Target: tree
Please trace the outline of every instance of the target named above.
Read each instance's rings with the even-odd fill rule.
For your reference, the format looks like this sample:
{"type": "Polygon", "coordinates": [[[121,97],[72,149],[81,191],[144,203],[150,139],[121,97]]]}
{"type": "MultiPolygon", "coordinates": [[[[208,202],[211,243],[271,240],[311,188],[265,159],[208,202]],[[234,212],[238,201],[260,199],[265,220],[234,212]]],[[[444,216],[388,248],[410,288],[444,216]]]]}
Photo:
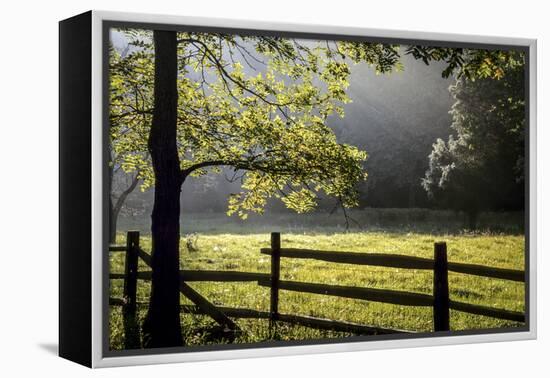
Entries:
{"type": "Polygon", "coordinates": [[[175,32],[163,31],[154,31],[155,58],[154,107],[152,122],[148,140],[148,146],[152,161],[155,178],[155,193],[152,217],[152,284],[149,310],[144,326],[147,347],[175,346],[182,344],[180,319],[179,272],[179,242],[180,192],[184,178],[181,171],[177,143],[177,111],[178,103],[177,80],[178,71],[177,52],[177,36],[175,32]]]}
{"type": "Polygon", "coordinates": [[[448,141],[437,140],[429,157],[429,168],[422,182],[423,187],[437,202],[453,209],[465,211],[468,216],[470,229],[476,227],[478,214],[484,210],[523,209],[524,195],[524,132],[525,128],[524,69],[522,56],[519,54],[503,68],[502,74],[495,78],[482,75],[460,77],[450,89],[455,101],[451,111],[453,121],[451,125],[454,134],[449,136],[448,141]]]}
{"type": "Polygon", "coordinates": [[[139,172],[132,175],[124,173],[121,167],[113,165],[110,169],[110,188],[111,186],[109,201],[109,243],[115,243],[116,239],[117,221],[120,213],[128,197],[139,184],[139,172]]]}
{"type": "Polygon", "coordinates": [[[110,45],[110,60],[109,64],[110,86],[110,108],[109,117],[110,155],[109,170],[110,182],[109,215],[110,230],[109,239],[111,243],[115,242],[118,216],[128,196],[133,192],[141,181],[143,190],[149,188],[151,176],[151,167],[147,149],[147,136],[149,132],[151,119],[153,75],[148,67],[153,67],[149,55],[138,51],[130,53],[130,44],[120,53],[110,45]]]}
{"type": "Polygon", "coordinates": [[[498,80],[504,77],[506,72],[510,69],[514,69],[519,65],[523,65],[523,53],[515,50],[495,50],[463,48],[448,48],[420,45],[416,45],[407,47],[405,54],[411,55],[415,58],[423,61],[427,65],[433,62],[444,62],[447,66],[442,72],[442,77],[446,78],[455,75],[459,79],[463,77],[470,80],[483,79],[489,78],[498,80]]]}
{"type": "Polygon", "coordinates": [[[186,33],[155,31],[153,35],[154,49],[146,38],[134,41],[144,55],[154,52],[154,104],[148,146],[153,168],[155,199],[152,217],[152,283],[150,307],[144,326],[147,347],[161,347],[181,345],[179,318],[179,198],[182,185],[188,177],[204,175],[208,171],[219,172],[220,167],[227,166],[241,173],[243,191],[230,196],[228,212],[246,218],[249,211],[262,212],[268,198],[278,198],[288,207],[300,213],[315,208],[318,192],[337,197],[347,207],[356,205],[355,184],[366,177],[361,165],[367,155],[351,145],[339,144],[324,120],[333,113],[343,114],[342,104],[348,102],[345,92],[349,70],[346,60],[356,62],[365,61],[381,72],[389,72],[398,62],[397,46],[344,42],[327,46],[309,46],[298,41],[272,37],[238,37],[220,34],[186,33]]]}

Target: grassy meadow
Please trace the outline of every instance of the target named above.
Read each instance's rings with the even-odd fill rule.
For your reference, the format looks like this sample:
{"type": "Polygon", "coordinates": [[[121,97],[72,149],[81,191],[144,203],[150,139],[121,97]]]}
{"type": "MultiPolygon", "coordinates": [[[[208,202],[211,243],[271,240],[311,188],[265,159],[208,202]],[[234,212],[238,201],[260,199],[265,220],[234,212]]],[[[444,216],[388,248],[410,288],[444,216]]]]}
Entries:
{"type": "MultiPolygon", "coordinates": [[[[518,232],[454,232],[450,233],[418,231],[353,230],[348,232],[332,228],[321,231],[299,232],[281,229],[281,246],[322,250],[388,253],[433,258],[433,242],[447,241],[449,261],[524,270],[524,236],[518,232]]],[[[336,320],[341,320],[379,327],[418,331],[432,331],[432,309],[428,307],[410,307],[280,290],[279,309],[281,313],[307,315],[336,320]]],[[[427,294],[432,294],[432,273],[428,271],[340,264],[312,260],[281,258],[281,279],[330,284],[409,291],[427,294]]],[[[260,232],[251,227],[252,233],[204,231],[197,233],[196,252],[187,251],[184,235],[181,244],[181,269],[224,270],[270,273],[270,257],[260,253],[260,248],[270,247],[270,233],[260,225],[260,232]]],[[[524,283],[466,275],[449,272],[450,296],[452,300],[517,311],[524,311],[524,283]]],[[[269,311],[269,289],[253,283],[190,282],[191,286],[216,305],[255,309],[269,311]]],[[[350,336],[343,333],[310,329],[305,327],[280,323],[276,330],[270,330],[267,320],[236,319],[243,332],[234,342],[243,343],[271,340],[298,340],[350,336]]],[[[216,323],[209,318],[201,315],[181,314],[185,344],[189,346],[224,343],[211,335],[216,323]]],[[[479,329],[521,326],[519,323],[463,313],[451,310],[451,330],[479,329]]],[[[124,344],[124,331],[121,308],[112,306],[110,320],[110,349],[122,349],[124,344]]],[[[111,272],[124,273],[124,254],[114,253],[110,257],[111,272]]],[[[138,302],[147,302],[150,289],[149,282],[138,281],[138,302]]],[[[122,298],[123,280],[111,280],[110,297],[122,298]]],[[[140,242],[143,249],[150,252],[151,242],[149,235],[142,235],[140,242]]],[[[139,318],[145,317],[146,306],[139,306],[139,318]]],[[[119,233],[118,244],[124,244],[125,234],[119,233]]],[[[140,260],[140,270],[145,271],[150,269],[140,260]]],[[[182,295],[181,304],[192,304],[182,295]]]]}

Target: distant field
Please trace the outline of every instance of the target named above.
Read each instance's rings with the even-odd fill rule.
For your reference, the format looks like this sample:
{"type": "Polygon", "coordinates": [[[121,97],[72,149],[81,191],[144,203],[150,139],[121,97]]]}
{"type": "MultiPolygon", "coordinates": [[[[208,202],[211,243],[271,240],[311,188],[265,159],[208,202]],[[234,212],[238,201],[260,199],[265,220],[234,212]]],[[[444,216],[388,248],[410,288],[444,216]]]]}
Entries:
{"type": "MultiPolygon", "coordinates": [[[[449,261],[524,270],[524,239],[522,235],[488,233],[480,234],[438,234],[411,232],[324,232],[290,233],[282,230],[282,246],[323,250],[390,253],[432,258],[434,241],[447,241],[449,261]]],[[[432,331],[432,308],[401,306],[311,294],[280,291],[280,313],[300,314],[353,322],[380,327],[420,331],[432,331]]],[[[282,258],[281,263],[281,279],[289,280],[409,291],[432,294],[432,273],[428,271],[336,264],[311,260],[282,258]]],[[[248,235],[235,233],[198,233],[198,252],[188,252],[183,240],[181,250],[181,269],[230,270],[268,273],[270,269],[269,256],[260,254],[260,248],[269,247],[270,233],[266,231],[248,235]]],[[[517,311],[524,311],[524,284],[515,282],[466,275],[449,272],[450,298],[454,300],[517,311]]],[[[225,283],[191,282],[191,286],[217,305],[255,309],[269,311],[269,290],[252,283],[225,283]]],[[[315,330],[299,326],[280,325],[277,334],[270,334],[267,320],[236,320],[244,332],[235,342],[252,342],[272,339],[293,340],[346,336],[342,333],[315,330]]],[[[201,345],[220,342],[210,339],[205,329],[215,324],[205,316],[181,314],[186,345],[201,345]]],[[[518,326],[520,323],[467,314],[451,310],[451,329],[456,330],[518,326]]],[[[110,343],[112,349],[122,349],[124,340],[121,311],[120,307],[112,307],[110,319],[110,343]]],[[[123,273],[124,259],[122,254],[111,254],[111,272],[123,273]]],[[[149,283],[138,281],[138,302],[147,302],[150,289],[149,283]]],[[[111,297],[122,298],[122,280],[111,280],[111,297]]],[[[150,238],[142,235],[141,244],[143,249],[150,252],[150,238]]],[[[144,264],[140,263],[140,270],[150,270],[144,264]]],[[[140,317],[145,316],[145,308],[140,308],[140,317]]],[[[125,235],[119,234],[119,242],[123,243],[125,235]]],[[[182,303],[191,304],[183,296],[182,303]]]]}
{"type": "MultiPolygon", "coordinates": [[[[242,234],[261,233],[269,233],[275,231],[290,233],[329,232],[342,232],[346,230],[346,220],[342,212],[338,211],[332,214],[322,211],[315,211],[311,213],[299,214],[289,212],[277,213],[268,211],[263,215],[251,214],[246,221],[241,220],[235,216],[229,217],[222,213],[183,213],[180,222],[182,235],[194,232],[211,234],[222,233],[242,234]]],[[[383,208],[348,209],[349,221],[349,231],[386,232],[384,231],[425,233],[437,235],[463,233],[468,223],[464,214],[447,210],[383,208]]],[[[488,212],[480,214],[478,222],[477,231],[494,233],[523,234],[524,212],[488,212]]],[[[150,234],[150,217],[142,216],[128,217],[120,216],[119,220],[118,229],[127,230],[134,229],[146,234],[150,234]]]]}

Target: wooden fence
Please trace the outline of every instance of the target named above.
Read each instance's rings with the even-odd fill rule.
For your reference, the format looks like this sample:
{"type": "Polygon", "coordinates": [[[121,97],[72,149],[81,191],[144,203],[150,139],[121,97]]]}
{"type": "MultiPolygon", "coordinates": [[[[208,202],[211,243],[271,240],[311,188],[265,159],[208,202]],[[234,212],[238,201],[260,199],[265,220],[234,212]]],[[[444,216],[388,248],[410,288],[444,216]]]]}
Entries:
{"type": "MultiPolygon", "coordinates": [[[[388,329],[341,321],[291,314],[283,314],[278,311],[279,291],[284,290],[349,298],[408,306],[425,306],[433,308],[434,332],[450,331],[450,309],[473,314],[520,322],[525,322],[524,313],[454,301],[449,299],[448,271],[479,276],[524,282],[524,271],[496,268],[478,265],[448,262],[446,242],[434,243],[434,260],[430,259],[392,254],[365,253],[282,248],[279,233],[271,233],[271,248],[264,248],[259,252],[271,256],[271,274],[233,271],[219,271],[181,270],[180,292],[193,302],[195,306],[181,305],[182,312],[208,315],[230,332],[241,331],[231,318],[248,318],[269,319],[271,325],[278,321],[293,323],[315,328],[360,334],[380,334],[410,332],[396,329],[388,329]],[[280,259],[282,258],[310,259],[338,263],[424,270],[433,270],[433,295],[373,288],[343,286],[280,280],[280,259]],[[270,289],[270,312],[247,309],[215,306],[185,283],[197,281],[236,282],[255,282],[270,289]]],[[[124,279],[123,299],[109,298],[110,305],[123,306],[123,315],[126,335],[137,335],[136,309],[138,305],[147,305],[136,301],[137,279],[151,280],[151,271],[138,272],[138,258],[142,259],[146,265],[151,266],[151,256],[139,247],[139,232],[129,231],[127,235],[127,242],[125,246],[110,246],[110,252],[126,252],[125,274],[110,273],[110,279],[124,279]]],[[[139,346],[139,340],[133,336],[126,338],[126,348],[134,348],[139,346]]]]}

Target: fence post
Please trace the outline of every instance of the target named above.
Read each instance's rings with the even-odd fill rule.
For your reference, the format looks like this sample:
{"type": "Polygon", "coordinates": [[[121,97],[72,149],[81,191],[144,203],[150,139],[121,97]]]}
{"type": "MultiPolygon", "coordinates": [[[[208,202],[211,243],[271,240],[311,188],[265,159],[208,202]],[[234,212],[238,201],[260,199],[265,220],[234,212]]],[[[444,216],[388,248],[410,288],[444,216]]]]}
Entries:
{"type": "Polygon", "coordinates": [[[270,325],[273,326],[275,321],[278,317],[278,291],[280,275],[280,233],[274,231],[271,235],[271,277],[270,282],[271,286],[270,305],[270,325]]]}
{"type": "Polygon", "coordinates": [[[137,318],[136,314],[137,306],[136,296],[137,288],[138,257],[139,245],[139,231],[128,231],[127,236],[126,250],[125,267],[125,275],[123,293],[124,299],[123,316],[125,332],[125,345],[126,349],[140,348],[140,343],[139,328],[137,324],[137,318]]]}
{"type": "Polygon", "coordinates": [[[433,313],[434,323],[434,331],[450,331],[449,300],[448,273],[447,247],[445,242],[438,242],[434,244],[434,279],[433,283],[434,301],[433,313]]]}

